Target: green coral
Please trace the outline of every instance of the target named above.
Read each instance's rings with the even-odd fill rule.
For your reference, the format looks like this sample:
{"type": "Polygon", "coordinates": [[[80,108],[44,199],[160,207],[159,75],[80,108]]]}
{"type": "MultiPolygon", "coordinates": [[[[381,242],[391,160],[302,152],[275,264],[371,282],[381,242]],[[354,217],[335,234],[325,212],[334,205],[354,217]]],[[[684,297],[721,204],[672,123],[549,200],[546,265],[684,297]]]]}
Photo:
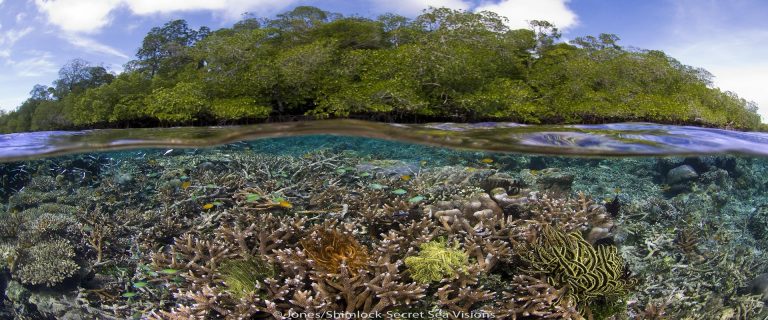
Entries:
{"type": "Polygon", "coordinates": [[[620,297],[626,295],[633,283],[624,276],[624,263],[615,246],[599,246],[595,248],[585,240],[579,232],[567,233],[545,224],[537,241],[523,258],[529,263],[531,272],[546,275],[549,283],[554,286],[568,288],[568,294],[579,303],[588,303],[592,300],[599,297],[620,297]]]}
{"type": "Polygon", "coordinates": [[[219,271],[227,288],[226,291],[236,298],[243,298],[256,293],[260,281],[275,276],[276,272],[273,266],[259,257],[250,257],[246,259],[232,260],[223,261],[219,268],[219,271]]]}
{"type": "Polygon", "coordinates": [[[410,272],[412,278],[417,281],[423,283],[437,282],[464,270],[468,264],[468,255],[456,245],[449,248],[445,241],[432,241],[420,245],[420,252],[415,256],[406,257],[404,261],[410,272]]]}

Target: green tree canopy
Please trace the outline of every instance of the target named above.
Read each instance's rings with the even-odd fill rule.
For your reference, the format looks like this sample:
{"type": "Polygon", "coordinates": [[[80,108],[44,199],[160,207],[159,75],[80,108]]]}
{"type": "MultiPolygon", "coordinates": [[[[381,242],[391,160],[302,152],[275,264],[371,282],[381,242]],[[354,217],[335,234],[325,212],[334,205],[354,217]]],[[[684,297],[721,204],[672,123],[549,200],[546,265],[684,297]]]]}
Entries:
{"type": "Polygon", "coordinates": [[[122,73],[116,76],[103,67],[77,58],[63,66],[52,86],[37,85],[28,98],[16,111],[0,114],[0,128],[3,132],[93,127],[241,123],[279,116],[356,117],[410,121],[435,120],[466,121],[500,120],[533,123],[593,123],[613,121],[642,121],[695,124],[746,129],[763,128],[755,104],[713,86],[712,74],[703,69],[685,65],[661,51],[625,48],[616,34],[584,35],[564,43],[555,24],[534,19],[526,29],[509,29],[506,19],[492,12],[474,12],[432,7],[414,19],[388,13],[373,19],[341,15],[309,6],[300,6],[269,19],[247,14],[231,27],[211,32],[207,27],[193,29],[183,20],[174,20],[151,29],[144,38],[134,60],[127,63],[122,73]]]}

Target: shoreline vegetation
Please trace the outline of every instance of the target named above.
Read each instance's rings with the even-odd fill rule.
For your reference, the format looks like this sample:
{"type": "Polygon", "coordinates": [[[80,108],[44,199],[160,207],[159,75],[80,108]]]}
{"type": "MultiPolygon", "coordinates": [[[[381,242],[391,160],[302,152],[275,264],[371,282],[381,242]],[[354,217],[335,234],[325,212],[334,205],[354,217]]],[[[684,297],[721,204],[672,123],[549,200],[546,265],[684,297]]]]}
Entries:
{"type": "Polygon", "coordinates": [[[560,124],[641,121],[671,124],[686,124],[744,130],[768,130],[768,125],[761,123],[756,104],[713,86],[710,72],[683,64],[661,51],[619,46],[619,37],[612,34],[578,37],[567,43],[561,41],[557,27],[545,21],[531,21],[529,29],[508,29],[503,18],[491,12],[474,13],[433,7],[414,19],[387,13],[374,19],[330,13],[314,7],[301,6],[270,19],[246,15],[232,27],[211,31],[207,26],[194,30],[183,20],[175,20],[150,30],[137,51],[135,60],[129,61],[120,75],[78,58],[64,65],[51,86],[35,85],[28,99],[12,112],[0,113],[0,132],[198,125],[226,125],[302,119],[346,118],[404,122],[449,121],[511,121],[532,124],[560,124]]]}

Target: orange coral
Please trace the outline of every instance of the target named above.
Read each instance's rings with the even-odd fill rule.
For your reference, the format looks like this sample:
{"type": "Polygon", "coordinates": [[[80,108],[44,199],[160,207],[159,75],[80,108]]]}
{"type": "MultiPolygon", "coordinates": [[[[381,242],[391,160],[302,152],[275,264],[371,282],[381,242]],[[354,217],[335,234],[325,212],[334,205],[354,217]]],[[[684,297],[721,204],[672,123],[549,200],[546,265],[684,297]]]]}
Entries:
{"type": "Polygon", "coordinates": [[[301,244],[306,252],[307,256],[314,261],[315,265],[328,272],[337,273],[341,272],[341,265],[345,265],[351,276],[357,274],[358,270],[366,268],[369,258],[367,248],[361,244],[351,235],[335,230],[321,230],[314,233],[307,239],[301,241],[301,244]]]}

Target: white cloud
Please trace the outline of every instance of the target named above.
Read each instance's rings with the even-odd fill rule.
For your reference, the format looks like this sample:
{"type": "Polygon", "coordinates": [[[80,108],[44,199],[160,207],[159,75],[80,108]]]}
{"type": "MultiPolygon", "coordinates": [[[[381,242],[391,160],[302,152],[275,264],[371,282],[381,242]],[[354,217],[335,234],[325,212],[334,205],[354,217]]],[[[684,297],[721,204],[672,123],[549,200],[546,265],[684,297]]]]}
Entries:
{"type": "Polygon", "coordinates": [[[7,62],[11,61],[10,59],[12,51],[11,50],[16,42],[30,33],[34,30],[31,26],[23,29],[11,29],[4,32],[0,32],[0,57],[7,62]]]}
{"type": "Polygon", "coordinates": [[[24,13],[20,13],[15,16],[16,23],[20,23],[21,22],[25,19],[27,15],[24,13]]]}
{"type": "Polygon", "coordinates": [[[113,10],[118,7],[122,0],[35,0],[38,9],[47,15],[49,23],[56,25],[65,31],[72,32],[94,32],[109,24],[110,20],[109,13],[113,10]]]}
{"type": "Polygon", "coordinates": [[[59,27],[64,31],[82,33],[88,33],[97,32],[111,22],[111,13],[118,8],[125,7],[135,14],[140,15],[146,15],[184,11],[193,11],[208,10],[223,13],[229,19],[237,19],[243,12],[270,13],[284,8],[299,0],[223,0],[219,1],[203,0],[35,0],[38,9],[46,14],[48,22],[59,27]]]}
{"type": "Polygon", "coordinates": [[[267,15],[286,8],[300,0],[221,0],[217,1],[205,0],[180,0],[176,1],[140,0],[122,0],[125,5],[134,13],[140,15],[149,15],[153,14],[186,11],[196,11],[207,10],[219,13],[223,13],[225,18],[229,20],[236,20],[240,18],[242,14],[248,12],[267,15]]]}
{"type": "Polygon", "coordinates": [[[760,13],[764,11],[757,8],[764,7],[764,2],[759,0],[748,0],[740,1],[735,4],[712,1],[678,0],[669,2],[673,18],[666,26],[670,33],[665,36],[659,35],[658,43],[653,46],[661,49],[685,64],[706,69],[714,75],[714,85],[724,90],[732,91],[747,100],[755,101],[758,105],[763,122],[768,122],[768,91],[764,88],[768,80],[768,63],[765,59],[768,54],[768,25],[760,13]]]}
{"type": "Polygon", "coordinates": [[[489,11],[494,12],[509,19],[508,25],[512,28],[528,28],[528,21],[535,20],[545,20],[552,23],[562,31],[575,26],[578,22],[577,15],[567,7],[567,3],[571,0],[503,0],[497,3],[484,3],[477,7],[474,11],[489,11]]]}
{"type": "Polygon", "coordinates": [[[692,37],[688,40],[666,45],[668,53],[685,64],[704,68],[714,75],[714,85],[722,89],[734,92],[744,99],[754,101],[758,104],[764,122],[768,121],[768,92],[765,88],[765,84],[768,83],[768,63],[764,57],[768,56],[768,31],[759,30],[755,31],[742,30],[737,33],[717,34],[709,33],[707,37],[692,37]]]}
{"type": "Polygon", "coordinates": [[[58,69],[56,65],[52,60],[53,56],[47,52],[32,52],[32,56],[23,60],[14,62],[13,65],[13,69],[18,77],[34,77],[49,76],[56,73],[58,69]]]}
{"type": "Polygon", "coordinates": [[[16,43],[19,40],[34,30],[31,26],[23,29],[12,29],[2,33],[0,33],[0,46],[5,46],[9,47],[16,43]]]}
{"type": "Polygon", "coordinates": [[[140,15],[144,15],[158,13],[165,13],[179,11],[210,10],[220,10],[226,7],[227,1],[192,0],[176,1],[139,0],[126,0],[125,3],[133,12],[140,15]]]}
{"type": "Polygon", "coordinates": [[[763,64],[746,65],[730,67],[713,67],[708,70],[716,75],[715,84],[722,89],[736,92],[741,97],[747,100],[756,102],[759,107],[762,107],[757,111],[761,114],[763,123],[768,121],[768,96],[765,92],[768,81],[768,63],[761,63],[763,64]]]}
{"type": "Polygon", "coordinates": [[[90,38],[75,34],[68,33],[63,36],[68,42],[76,46],[80,47],[89,52],[99,53],[111,55],[125,59],[129,59],[130,57],[116,49],[90,38]]]}
{"type": "Polygon", "coordinates": [[[471,2],[460,0],[372,0],[375,8],[382,12],[390,12],[407,16],[415,16],[421,13],[421,11],[430,7],[445,7],[455,9],[468,10],[471,6],[471,2]]]}
{"type": "Polygon", "coordinates": [[[13,89],[19,89],[17,88],[9,88],[5,87],[0,89],[0,111],[11,111],[15,110],[20,104],[28,98],[26,92],[22,90],[20,91],[25,93],[21,93],[17,90],[10,90],[13,89]]]}

